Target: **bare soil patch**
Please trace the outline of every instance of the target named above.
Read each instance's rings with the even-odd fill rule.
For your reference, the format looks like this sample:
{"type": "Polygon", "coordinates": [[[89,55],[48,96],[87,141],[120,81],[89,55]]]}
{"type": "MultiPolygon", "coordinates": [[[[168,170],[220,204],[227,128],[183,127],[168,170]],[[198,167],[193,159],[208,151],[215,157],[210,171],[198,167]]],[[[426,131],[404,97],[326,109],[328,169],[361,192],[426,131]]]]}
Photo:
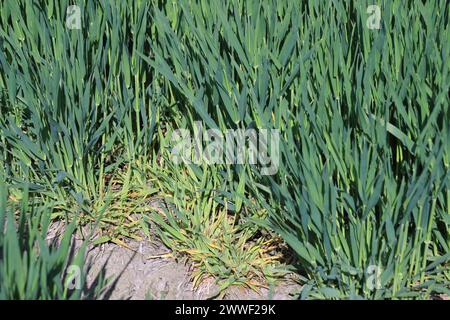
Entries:
{"type": "MultiPolygon", "coordinates": [[[[88,248],[87,257],[87,262],[89,269],[87,280],[88,287],[91,286],[100,272],[111,279],[108,292],[104,298],[109,299],[174,299],[178,300],[193,299],[206,299],[214,297],[217,293],[218,288],[213,280],[202,283],[199,288],[194,288],[190,277],[191,271],[189,263],[179,261],[165,254],[171,252],[158,241],[151,242],[147,240],[142,241],[128,240],[127,245],[133,250],[111,243],[88,248]]],[[[236,287],[228,289],[225,295],[225,299],[295,299],[295,294],[301,287],[291,279],[287,279],[271,290],[263,289],[258,293],[252,290],[236,287]]]]}
{"type": "MultiPolygon", "coordinates": [[[[89,244],[86,251],[87,283],[87,288],[92,288],[100,275],[109,280],[108,284],[101,297],[108,300],[142,300],[146,299],[197,300],[217,298],[218,287],[214,280],[204,281],[198,288],[194,288],[191,278],[191,267],[188,261],[179,261],[170,255],[170,251],[156,237],[149,239],[145,238],[142,242],[131,239],[123,241],[128,248],[114,243],[106,243],[99,245],[89,244]]],[[[236,299],[249,300],[272,299],[279,300],[296,299],[301,287],[292,277],[288,276],[272,288],[262,288],[260,292],[240,287],[231,287],[225,291],[224,299],[236,299]]],[[[47,239],[53,241],[63,235],[64,223],[60,221],[53,224],[47,239]]],[[[83,238],[79,233],[73,237],[73,251],[77,252],[83,243],[83,238]]],[[[88,234],[88,228],[84,228],[83,234],[88,234]]]]}

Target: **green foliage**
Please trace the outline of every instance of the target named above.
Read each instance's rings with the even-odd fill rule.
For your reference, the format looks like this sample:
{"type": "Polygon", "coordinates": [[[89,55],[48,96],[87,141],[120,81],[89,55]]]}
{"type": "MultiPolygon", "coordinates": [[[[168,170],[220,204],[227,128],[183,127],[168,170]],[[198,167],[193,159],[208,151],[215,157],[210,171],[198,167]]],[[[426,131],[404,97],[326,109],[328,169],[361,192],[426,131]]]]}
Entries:
{"type": "Polygon", "coordinates": [[[18,299],[37,300],[60,299],[81,299],[85,287],[84,262],[84,244],[74,257],[71,253],[71,239],[76,226],[73,223],[67,227],[59,243],[48,243],[47,237],[50,220],[51,207],[39,205],[28,198],[26,190],[24,198],[18,203],[9,203],[7,199],[8,194],[3,181],[0,186],[0,299],[18,299]],[[79,274],[70,272],[75,269],[80,270],[79,278],[75,278],[79,274]],[[79,284],[78,289],[74,284],[79,284]],[[74,285],[69,287],[69,283],[74,285]]]}
{"type": "MultiPolygon", "coordinates": [[[[76,0],[82,11],[82,30],[70,30],[65,26],[66,8],[72,1],[3,1],[0,6],[0,165],[6,169],[7,179],[15,186],[29,185],[34,194],[51,203],[53,217],[64,217],[70,212],[83,212],[78,216],[94,222],[103,211],[102,224],[119,226],[107,240],[133,233],[125,225],[135,213],[147,213],[142,204],[159,192],[169,207],[150,215],[165,243],[178,253],[185,254],[197,264],[196,280],[211,275],[224,285],[250,283],[256,277],[271,277],[267,267],[274,261],[261,259],[267,228],[279,233],[297,256],[296,268],[306,281],[301,298],[427,298],[432,294],[449,291],[450,231],[450,145],[449,141],[450,43],[450,6],[447,0],[417,1],[379,1],[382,28],[374,31],[366,27],[368,1],[258,1],[254,0],[124,1],[76,0]],[[173,165],[169,158],[171,132],[178,128],[193,130],[195,121],[202,121],[207,129],[278,129],[281,135],[279,168],[274,176],[262,176],[259,165],[173,165]],[[371,288],[371,267],[380,268],[379,290],[371,288]]],[[[133,227],[146,225],[133,220],[133,227]]]]}

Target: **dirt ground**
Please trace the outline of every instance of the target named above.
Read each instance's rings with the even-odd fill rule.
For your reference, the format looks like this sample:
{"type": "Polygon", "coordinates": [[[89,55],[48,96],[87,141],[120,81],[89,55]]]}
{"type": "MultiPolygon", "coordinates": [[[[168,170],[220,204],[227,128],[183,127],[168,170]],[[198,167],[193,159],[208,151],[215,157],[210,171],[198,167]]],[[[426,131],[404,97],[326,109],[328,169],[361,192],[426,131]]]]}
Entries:
{"type": "MultiPolygon", "coordinates": [[[[101,299],[114,300],[142,300],[146,299],[161,300],[167,299],[176,300],[198,300],[216,298],[218,287],[213,280],[202,283],[198,288],[194,288],[191,279],[191,271],[189,263],[178,261],[170,255],[170,250],[163,245],[155,236],[150,242],[147,238],[142,241],[129,240],[125,242],[129,248],[112,243],[106,243],[99,245],[88,245],[86,256],[87,280],[87,288],[93,288],[99,277],[108,278],[108,284],[101,294],[101,299]]],[[[295,299],[302,287],[292,279],[288,277],[271,290],[263,288],[259,293],[252,290],[233,287],[226,289],[224,299],[240,299],[245,300],[274,299],[278,300],[295,299]]],[[[53,225],[47,238],[48,242],[57,239],[63,234],[64,226],[63,222],[58,222],[53,225]]],[[[78,233],[73,239],[73,252],[77,252],[83,242],[82,237],[78,233]]],[[[88,289],[87,299],[93,293],[88,289]]]]}
{"type": "MultiPolygon", "coordinates": [[[[87,255],[87,262],[89,269],[87,283],[89,288],[94,282],[97,275],[102,272],[111,279],[108,289],[103,299],[174,299],[178,300],[193,299],[207,299],[217,295],[217,287],[213,281],[201,285],[198,289],[194,289],[190,277],[190,266],[177,261],[171,257],[154,257],[163,255],[170,252],[161,243],[145,241],[140,242],[134,241],[128,241],[128,245],[135,251],[111,243],[89,248],[87,255]]],[[[272,294],[266,289],[262,290],[259,294],[251,290],[244,290],[236,288],[231,288],[226,292],[225,299],[269,299],[292,299],[296,297],[289,295],[299,291],[299,285],[289,279],[273,289],[272,294]]]]}
{"type": "MultiPolygon", "coordinates": [[[[106,243],[95,246],[91,244],[87,247],[86,262],[87,275],[86,288],[86,296],[88,300],[93,292],[88,288],[94,288],[100,276],[107,280],[107,284],[100,295],[100,299],[109,300],[192,300],[217,299],[218,287],[214,280],[202,283],[199,288],[194,288],[191,279],[191,270],[189,263],[178,261],[170,255],[170,250],[166,247],[155,237],[150,242],[147,238],[142,241],[128,240],[124,242],[129,248],[112,243],[106,243]]],[[[225,292],[223,299],[254,300],[272,299],[277,300],[288,300],[298,298],[302,286],[295,281],[293,277],[288,276],[272,289],[262,288],[259,293],[252,290],[235,287],[228,288],[225,292]]],[[[52,226],[47,238],[49,242],[60,239],[65,227],[63,222],[56,222],[52,226]]],[[[76,253],[83,243],[82,237],[78,233],[73,239],[72,251],[76,253]]],[[[450,296],[443,294],[437,294],[432,297],[433,300],[450,300],[450,296]]]]}

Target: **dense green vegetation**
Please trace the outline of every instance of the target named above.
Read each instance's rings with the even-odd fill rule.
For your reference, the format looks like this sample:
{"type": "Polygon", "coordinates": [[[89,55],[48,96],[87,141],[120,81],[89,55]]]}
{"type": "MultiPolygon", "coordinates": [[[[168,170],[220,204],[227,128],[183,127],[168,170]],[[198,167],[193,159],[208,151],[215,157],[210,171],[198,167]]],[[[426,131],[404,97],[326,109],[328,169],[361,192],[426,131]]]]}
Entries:
{"type": "Polygon", "coordinates": [[[97,244],[110,241],[123,245],[123,239],[157,235],[177,255],[194,263],[193,280],[196,285],[212,276],[224,290],[232,284],[256,289],[280,279],[287,269],[296,271],[303,285],[301,298],[429,298],[432,294],[449,293],[450,273],[450,112],[450,7],[447,0],[417,1],[380,1],[381,29],[370,29],[367,25],[369,1],[255,1],[251,0],[127,1],[6,0],[0,3],[0,155],[2,192],[0,199],[0,221],[17,219],[18,227],[0,225],[0,298],[69,298],[58,282],[66,267],[68,242],[48,253],[42,240],[51,220],[66,219],[79,226],[97,222],[102,235],[94,240],[97,244]],[[192,131],[200,120],[206,129],[277,129],[280,135],[278,168],[274,175],[263,175],[259,164],[176,164],[171,160],[172,134],[177,128],[192,131]],[[26,268],[36,242],[42,250],[32,258],[40,260],[26,281],[10,272],[26,268]],[[70,29],[66,24],[68,6],[75,3],[81,8],[81,29],[70,29]],[[28,241],[18,242],[26,232],[28,241]]]}

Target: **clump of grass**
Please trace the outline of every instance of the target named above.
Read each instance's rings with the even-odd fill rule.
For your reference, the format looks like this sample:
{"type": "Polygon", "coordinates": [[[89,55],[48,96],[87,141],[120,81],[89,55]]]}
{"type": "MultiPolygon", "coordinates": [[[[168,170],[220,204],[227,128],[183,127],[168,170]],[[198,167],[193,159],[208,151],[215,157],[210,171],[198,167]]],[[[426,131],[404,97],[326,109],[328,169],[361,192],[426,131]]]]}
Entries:
{"type": "Polygon", "coordinates": [[[220,175],[214,168],[191,166],[186,167],[174,165],[163,156],[160,165],[156,165],[151,168],[151,177],[160,192],[159,202],[148,220],[158,226],[157,233],[163,242],[172,250],[175,257],[187,259],[193,266],[192,278],[194,286],[198,287],[208,280],[214,280],[219,290],[212,296],[223,296],[229,287],[237,286],[257,291],[281,279],[287,271],[283,269],[281,251],[279,247],[282,240],[267,231],[263,234],[261,228],[255,224],[255,219],[260,219],[266,216],[263,209],[235,204],[236,197],[227,192],[230,188],[223,185],[220,175]]]}

